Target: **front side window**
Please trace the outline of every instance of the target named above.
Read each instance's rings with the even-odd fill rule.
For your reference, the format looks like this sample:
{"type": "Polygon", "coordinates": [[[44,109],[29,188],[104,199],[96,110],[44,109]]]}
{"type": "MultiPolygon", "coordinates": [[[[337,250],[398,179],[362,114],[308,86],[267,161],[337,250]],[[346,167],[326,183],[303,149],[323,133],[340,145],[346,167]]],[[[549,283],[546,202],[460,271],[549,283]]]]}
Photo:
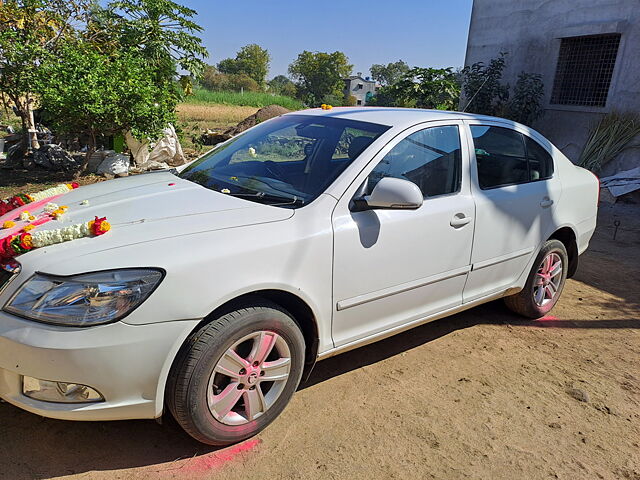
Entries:
{"type": "Polygon", "coordinates": [[[390,177],[408,180],[416,184],[421,190],[425,198],[452,193],[459,191],[461,182],[461,147],[458,126],[442,126],[429,128],[413,133],[402,140],[382,159],[369,176],[367,188],[370,193],[381,178],[390,177]]]}
{"type": "Polygon", "coordinates": [[[383,125],[324,116],[287,115],[266,122],[238,136],[207,154],[184,170],[181,177],[222,193],[257,202],[293,208],[308,204],[319,195],[374,141],[391,127],[383,125]]]}

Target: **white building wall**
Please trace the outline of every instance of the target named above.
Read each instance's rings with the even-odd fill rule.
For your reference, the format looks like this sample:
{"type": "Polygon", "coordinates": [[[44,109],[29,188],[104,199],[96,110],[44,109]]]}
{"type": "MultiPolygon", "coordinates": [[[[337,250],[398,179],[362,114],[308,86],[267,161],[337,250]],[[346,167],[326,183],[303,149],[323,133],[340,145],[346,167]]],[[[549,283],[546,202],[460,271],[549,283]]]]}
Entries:
{"type": "MultiPolygon", "coordinates": [[[[591,127],[605,114],[613,110],[640,112],[640,0],[474,0],[465,62],[467,66],[479,61],[487,62],[503,51],[508,52],[507,63],[503,76],[503,82],[514,85],[520,71],[542,74],[545,87],[545,115],[533,126],[546,136],[570,158],[576,162],[591,127]],[[566,37],[591,35],[605,33],[621,33],[621,39],[606,106],[602,107],[591,107],[556,105],[550,103],[561,38],[566,37]]],[[[640,147],[627,151],[603,170],[602,175],[640,165],[640,147]]]]}

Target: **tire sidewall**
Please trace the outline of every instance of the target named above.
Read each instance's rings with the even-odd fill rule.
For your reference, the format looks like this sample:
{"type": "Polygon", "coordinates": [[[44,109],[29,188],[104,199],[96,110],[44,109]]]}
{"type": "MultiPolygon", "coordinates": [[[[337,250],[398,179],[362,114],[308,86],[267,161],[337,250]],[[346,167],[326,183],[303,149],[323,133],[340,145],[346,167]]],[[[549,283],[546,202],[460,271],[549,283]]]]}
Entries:
{"type": "Polygon", "coordinates": [[[189,411],[190,422],[195,429],[210,444],[230,444],[249,438],[268,426],[284,409],[298,386],[304,366],[304,338],[296,323],[284,312],[270,308],[262,308],[249,311],[237,318],[220,333],[206,341],[202,341],[202,335],[192,347],[203,350],[191,377],[185,400],[189,411]],[[286,385],[278,399],[266,412],[256,419],[243,425],[226,425],[214,418],[209,409],[207,399],[207,389],[214,367],[227,349],[240,339],[259,330],[273,331],[284,339],[291,351],[291,372],[286,385]]]}

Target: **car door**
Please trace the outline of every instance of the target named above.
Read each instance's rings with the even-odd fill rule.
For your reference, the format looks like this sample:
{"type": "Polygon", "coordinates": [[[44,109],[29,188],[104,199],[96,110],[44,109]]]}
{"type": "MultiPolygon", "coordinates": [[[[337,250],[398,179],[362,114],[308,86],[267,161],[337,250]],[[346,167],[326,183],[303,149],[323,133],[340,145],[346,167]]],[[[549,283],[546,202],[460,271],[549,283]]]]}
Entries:
{"type": "Polygon", "coordinates": [[[471,262],[473,267],[464,291],[464,303],[504,290],[512,286],[523,272],[543,241],[553,232],[553,214],[561,192],[561,183],[554,174],[552,155],[523,129],[514,129],[507,125],[495,122],[467,121],[472,154],[472,187],[476,208],[475,235],[471,262]]]}
{"type": "Polygon", "coordinates": [[[338,347],[456,306],[461,304],[464,285],[469,270],[473,232],[474,204],[469,186],[467,145],[463,124],[455,122],[433,122],[414,127],[398,136],[376,155],[338,202],[332,217],[334,233],[334,260],[333,273],[334,315],[332,329],[334,344],[338,347]],[[424,204],[418,210],[377,210],[353,211],[353,199],[372,189],[380,179],[389,176],[412,181],[422,189],[424,204]]]}

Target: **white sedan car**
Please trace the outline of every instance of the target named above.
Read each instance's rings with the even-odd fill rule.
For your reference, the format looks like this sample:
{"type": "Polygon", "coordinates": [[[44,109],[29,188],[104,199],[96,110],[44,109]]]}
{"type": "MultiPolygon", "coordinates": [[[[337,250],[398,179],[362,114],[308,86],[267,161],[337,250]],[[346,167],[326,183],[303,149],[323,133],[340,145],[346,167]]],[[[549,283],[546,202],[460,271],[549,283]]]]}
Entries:
{"type": "Polygon", "coordinates": [[[219,146],[179,172],[150,173],[86,186],[64,194],[63,222],[51,221],[35,228],[44,231],[106,215],[112,227],[106,234],[32,249],[10,259],[0,274],[0,397],[18,407],[46,417],[74,420],[154,419],[168,409],[187,432],[201,442],[221,446],[251,437],[275,420],[316,361],[503,296],[510,310],[530,318],[544,317],[557,302],[567,277],[572,276],[595,228],[599,187],[594,175],[574,165],[537,131],[506,120],[463,113],[387,108],[336,108],[294,112],[263,123],[219,146]]]}

